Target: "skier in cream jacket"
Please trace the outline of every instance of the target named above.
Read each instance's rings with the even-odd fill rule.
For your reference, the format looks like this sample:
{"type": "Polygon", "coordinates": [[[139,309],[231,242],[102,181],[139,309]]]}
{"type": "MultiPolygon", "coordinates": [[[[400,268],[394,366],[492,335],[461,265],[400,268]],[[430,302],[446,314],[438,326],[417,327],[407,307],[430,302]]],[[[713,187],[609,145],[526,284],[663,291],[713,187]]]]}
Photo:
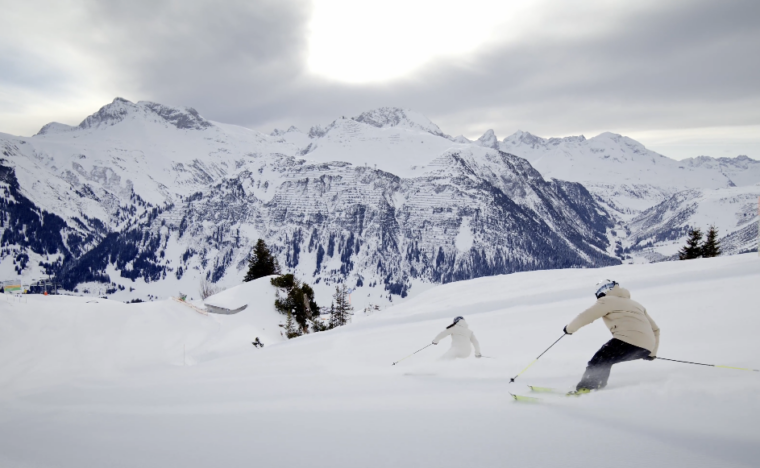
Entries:
{"type": "Polygon", "coordinates": [[[614,337],[602,346],[588,363],[586,370],[574,393],[585,393],[589,391],[604,388],[607,384],[612,366],[617,363],[640,359],[655,360],[659,346],[660,330],[641,304],[631,299],[629,291],[619,286],[617,282],[610,280],[603,280],[598,283],[596,292],[597,302],[591,307],[580,314],[563,329],[566,334],[572,334],[601,317],[614,337]]]}
{"type": "Polygon", "coordinates": [[[475,358],[481,358],[480,346],[478,341],[473,332],[469,329],[467,324],[463,317],[459,316],[454,319],[453,323],[435,337],[431,344],[436,345],[444,338],[450,335],[452,339],[452,343],[451,347],[440,359],[447,359],[465,358],[469,357],[471,350],[471,344],[475,349],[475,358]]]}

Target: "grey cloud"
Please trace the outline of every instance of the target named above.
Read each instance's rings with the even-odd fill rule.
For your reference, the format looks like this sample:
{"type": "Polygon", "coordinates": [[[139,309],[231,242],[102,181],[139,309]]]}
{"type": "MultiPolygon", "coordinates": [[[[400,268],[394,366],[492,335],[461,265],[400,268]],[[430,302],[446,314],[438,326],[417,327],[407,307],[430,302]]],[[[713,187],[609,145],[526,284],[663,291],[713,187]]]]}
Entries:
{"type": "Polygon", "coordinates": [[[301,72],[305,51],[305,29],[310,7],[305,2],[266,0],[218,2],[205,1],[133,2],[91,2],[89,11],[93,22],[107,39],[97,49],[105,67],[119,71],[116,75],[123,89],[132,89],[138,99],[150,99],[169,104],[195,106],[215,119],[236,122],[245,114],[257,114],[257,108],[286,94],[288,88],[301,72]]]}
{"type": "Polygon", "coordinates": [[[424,112],[447,133],[477,136],[492,127],[501,138],[519,128],[547,136],[586,132],[760,124],[760,29],[756,23],[760,15],[760,3],[753,1],[670,1],[622,17],[603,10],[574,26],[581,31],[605,17],[607,32],[558,38],[546,32],[567,19],[548,9],[542,27],[521,37],[519,43],[503,44],[462,59],[439,60],[406,78],[383,84],[348,85],[314,77],[306,72],[307,28],[312,6],[306,1],[279,1],[260,0],[229,2],[186,1],[146,2],[88,2],[89,30],[79,46],[91,52],[114,81],[113,90],[132,100],[148,99],[167,104],[194,106],[206,118],[264,129],[294,125],[303,129],[380,106],[398,106],[424,112]]]}
{"type": "Polygon", "coordinates": [[[44,65],[44,62],[38,59],[25,56],[25,53],[11,50],[6,50],[0,57],[0,86],[21,87],[27,87],[31,88],[40,87],[50,88],[56,86],[60,81],[61,71],[54,67],[44,65]]]}
{"type": "Polygon", "coordinates": [[[308,82],[266,110],[267,114],[249,114],[249,125],[263,125],[268,118],[301,117],[292,123],[305,127],[304,117],[322,121],[342,115],[354,115],[368,108],[384,105],[408,107],[424,112],[451,134],[466,132],[473,136],[493,127],[503,136],[519,127],[548,135],[610,130],[759,124],[760,120],[760,60],[760,29],[754,22],[760,15],[760,4],[753,2],[692,2],[672,2],[664,7],[637,13],[614,25],[613,30],[605,35],[558,39],[546,38],[538,32],[535,38],[483,52],[478,57],[470,57],[467,64],[445,61],[434,64],[411,78],[384,85],[349,86],[322,82],[308,82]]]}
{"type": "MultiPolygon", "coordinates": [[[[605,37],[586,38],[559,42],[535,41],[502,48],[481,57],[476,72],[446,73],[444,67],[427,75],[426,82],[439,91],[450,90],[470,113],[478,109],[500,113],[511,121],[524,121],[523,125],[537,124],[551,132],[562,133],[568,127],[603,128],[607,126],[698,126],[759,123],[760,119],[756,104],[760,98],[760,61],[753,58],[760,56],[760,30],[753,22],[760,14],[760,4],[749,2],[692,2],[682,8],[647,12],[631,18],[605,37]]],[[[455,115],[443,105],[434,103],[435,111],[455,115]]]]}

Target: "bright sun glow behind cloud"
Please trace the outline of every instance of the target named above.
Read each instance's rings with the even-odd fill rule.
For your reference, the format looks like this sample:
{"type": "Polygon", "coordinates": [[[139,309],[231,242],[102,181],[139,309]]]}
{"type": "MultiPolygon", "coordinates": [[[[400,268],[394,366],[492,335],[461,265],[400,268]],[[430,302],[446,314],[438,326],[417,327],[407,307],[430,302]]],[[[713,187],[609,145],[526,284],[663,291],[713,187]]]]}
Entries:
{"type": "Polygon", "coordinates": [[[308,65],[311,72],[328,78],[351,83],[381,82],[401,77],[410,73],[432,60],[442,58],[461,58],[491,41],[504,40],[506,35],[525,13],[529,2],[521,0],[513,1],[472,0],[467,3],[429,0],[387,0],[380,2],[368,2],[353,0],[315,0],[313,17],[310,26],[309,54],[308,65]]]}

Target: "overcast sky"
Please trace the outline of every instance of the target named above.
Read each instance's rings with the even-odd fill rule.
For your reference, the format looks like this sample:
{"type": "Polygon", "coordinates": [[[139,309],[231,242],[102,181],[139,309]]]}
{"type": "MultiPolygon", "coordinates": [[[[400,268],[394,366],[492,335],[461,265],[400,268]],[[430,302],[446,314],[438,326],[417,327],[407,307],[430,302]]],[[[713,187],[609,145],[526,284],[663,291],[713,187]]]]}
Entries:
{"type": "Polygon", "coordinates": [[[760,1],[505,0],[316,0],[174,1],[0,0],[0,132],[30,136],[51,120],[74,125],[118,95],[132,101],[148,100],[170,105],[195,107],[207,119],[237,124],[267,132],[292,125],[304,129],[381,106],[403,107],[424,113],[447,133],[475,138],[492,128],[500,139],[520,129],[545,137],[583,134],[588,138],[606,130],[627,135],[670,157],[748,155],[760,160],[760,1]]]}

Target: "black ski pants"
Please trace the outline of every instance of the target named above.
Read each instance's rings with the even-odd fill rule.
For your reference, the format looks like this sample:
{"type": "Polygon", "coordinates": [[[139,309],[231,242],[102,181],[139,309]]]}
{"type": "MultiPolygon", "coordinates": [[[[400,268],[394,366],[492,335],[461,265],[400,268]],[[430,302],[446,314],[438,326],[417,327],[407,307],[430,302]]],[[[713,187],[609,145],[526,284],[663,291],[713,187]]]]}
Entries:
{"type": "Polygon", "coordinates": [[[602,346],[591,359],[581,380],[576,387],[577,390],[584,389],[600,389],[606,386],[613,365],[622,362],[641,359],[651,354],[649,350],[636,346],[630,344],[616,338],[613,338],[602,346]]]}

